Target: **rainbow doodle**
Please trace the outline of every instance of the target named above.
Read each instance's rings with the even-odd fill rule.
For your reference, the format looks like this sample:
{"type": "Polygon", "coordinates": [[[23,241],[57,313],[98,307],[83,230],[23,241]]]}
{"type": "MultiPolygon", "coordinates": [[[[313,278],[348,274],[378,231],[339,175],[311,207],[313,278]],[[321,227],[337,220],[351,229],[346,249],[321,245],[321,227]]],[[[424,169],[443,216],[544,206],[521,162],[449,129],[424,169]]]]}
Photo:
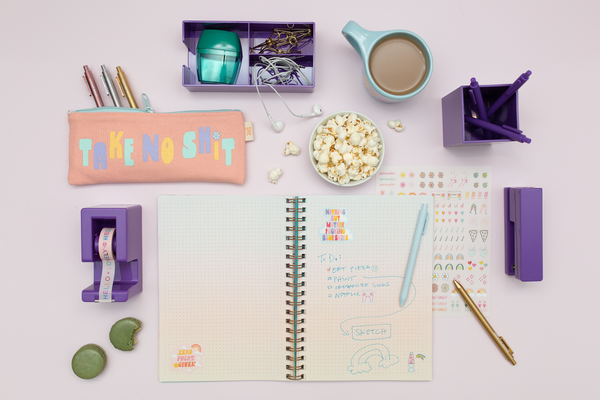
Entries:
{"type": "Polygon", "coordinates": [[[351,361],[351,365],[346,369],[354,375],[358,373],[365,373],[371,371],[372,366],[369,360],[372,356],[380,359],[377,365],[382,368],[387,368],[399,362],[399,358],[391,354],[386,346],[381,344],[374,344],[362,348],[354,354],[351,361]]]}

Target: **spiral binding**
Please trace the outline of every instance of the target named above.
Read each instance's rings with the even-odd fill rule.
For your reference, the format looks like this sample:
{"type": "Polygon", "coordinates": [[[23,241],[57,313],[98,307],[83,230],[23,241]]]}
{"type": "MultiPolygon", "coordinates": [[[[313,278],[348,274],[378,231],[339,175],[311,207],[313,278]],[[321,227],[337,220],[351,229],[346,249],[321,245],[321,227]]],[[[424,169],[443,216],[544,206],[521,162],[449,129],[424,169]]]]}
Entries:
{"type": "Polygon", "coordinates": [[[287,207],[285,211],[294,214],[290,217],[286,217],[286,222],[294,222],[293,226],[286,226],[286,231],[293,232],[293,236],[286,236],[286,240],[294,243],[286,246],[286,250],[290,250],[294,252],[286,254],[286,259],[294,261],[285,264],[287,268],[293,271],[286,273],[286,278],[290,278],[286,283],[286,287],[291,289],[286,290],[286,296],[293,298],[292,300],[286,300],[286,304],[289,308],[286,309],[286,323],[292,326],[285,329],[290,336],[286,338],[286,342],[291,344],[285,348],[290,354],[285,357],[291,364],[286,365],[286,369],[291,372],[286,374],[286,378],[292,380],[301,380],[306,377],[298,371],[305,370],[305,366],[300,362],[304,361],[304,355],[298,355],[306,349],[301,345],[305,339],[302,335],[305,331],[304,327],[298,327],[305,322],[305,318],[299,318],[305,314],[305,310],[300,308],[306,302],[299,298],[305,295],[305,291],[299,289],[305,286],[305,282],[300,280],[306,276],[301,270],[305,268],[305,263],[298,261],[305,258],[305,254],[300,254],[299,252],[306,249],[305,244],[300,244],[306,237],[299,233],[305,231],[305,226],[298,224],[306,221],[305,217],[298,214],[305,212],[306,207],[299,207],[299,203],[305,203],[305,199],[296,197],[291,199],[286,199],[286,203],[291,203],[295,206],[293,208],[287,207]]]}

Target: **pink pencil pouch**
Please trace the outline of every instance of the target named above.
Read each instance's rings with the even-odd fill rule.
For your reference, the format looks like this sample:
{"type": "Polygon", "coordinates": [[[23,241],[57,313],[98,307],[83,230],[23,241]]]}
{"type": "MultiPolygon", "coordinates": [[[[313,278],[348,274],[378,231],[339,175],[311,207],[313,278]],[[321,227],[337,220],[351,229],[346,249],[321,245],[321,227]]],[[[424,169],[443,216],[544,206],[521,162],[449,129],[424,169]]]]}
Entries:
{"type": "Polygon", "coordinates": [[[68,180],[71,185],[82,185],[106,183],[149,182],[179,182],[186,181],[219,182],[242,184],[245,179],[245,153],[246,131],[244,117],[240,110],[198,111],[163,113],[156,113],[149,107],[141,109],[110,107],[100,107],[91,109],[72,111],[68,113],[69,129],[69,165],[68,180]]]}

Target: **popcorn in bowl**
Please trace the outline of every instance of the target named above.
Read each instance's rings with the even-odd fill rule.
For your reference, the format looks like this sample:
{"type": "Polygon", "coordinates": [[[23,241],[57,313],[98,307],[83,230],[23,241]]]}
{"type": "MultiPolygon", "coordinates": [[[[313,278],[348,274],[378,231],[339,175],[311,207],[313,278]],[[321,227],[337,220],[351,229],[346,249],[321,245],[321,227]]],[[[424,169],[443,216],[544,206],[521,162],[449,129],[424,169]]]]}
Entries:
{"type": "Polygon", "coordinates": [[[343,112],[329,115],[319,123],[311,136],[310,143],[311,157],[313,165],[321,177],[334,184],[348,186],[356,185],[364,182],[374,175],[381,164],[383,157],[383,139],[377,126],[362,114],[351,112],[343,112]]]}

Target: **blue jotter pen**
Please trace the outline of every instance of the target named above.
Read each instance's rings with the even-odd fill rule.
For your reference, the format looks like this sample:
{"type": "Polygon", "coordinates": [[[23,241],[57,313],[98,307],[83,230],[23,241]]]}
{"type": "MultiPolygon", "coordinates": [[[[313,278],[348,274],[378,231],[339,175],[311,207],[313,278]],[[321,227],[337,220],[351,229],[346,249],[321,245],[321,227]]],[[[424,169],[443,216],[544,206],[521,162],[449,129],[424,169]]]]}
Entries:
{"type": "Polygon", "coordinates": [[[420,210],[410,252],[401,290],[400,297],[400,306],[403,306],[407,299],[410,288],[411,282],[422,237],[425,233],[427,222],[429,215],[427,211],[427,204],[422,204],[421,210],[420,210]]]}

